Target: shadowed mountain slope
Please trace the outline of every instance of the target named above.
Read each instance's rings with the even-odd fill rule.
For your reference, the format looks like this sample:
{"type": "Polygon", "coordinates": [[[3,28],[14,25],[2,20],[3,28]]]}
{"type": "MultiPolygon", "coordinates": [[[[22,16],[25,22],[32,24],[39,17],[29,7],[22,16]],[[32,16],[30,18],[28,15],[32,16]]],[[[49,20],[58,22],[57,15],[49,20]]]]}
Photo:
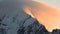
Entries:
{"type": "MultiPolygon", "coordinates": [[[[39,24],[39,23],[36,19],[31,17],[30,15],[26,14],[22,8],[21,4],[16,0],[2,0],[4,1],[0,1],[0,34],[49,34],[49,33],[46,29],[42,24],[39,24]]],[[[51,32],[54,33],[55,34],[55,33],[59,34],[59,30],[58,29],[56,33],[56,31],[51,32]]]]}

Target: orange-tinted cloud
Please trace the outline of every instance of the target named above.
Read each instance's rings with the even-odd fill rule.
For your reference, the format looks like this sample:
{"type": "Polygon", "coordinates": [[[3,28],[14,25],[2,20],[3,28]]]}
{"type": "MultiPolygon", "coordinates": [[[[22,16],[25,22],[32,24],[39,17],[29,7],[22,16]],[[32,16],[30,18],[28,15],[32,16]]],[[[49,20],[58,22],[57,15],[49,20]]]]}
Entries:
{"type": "Polygon", "coordinates": [[[34,16],[39,22],[39,23],[44,25],[49,32],[53,31],[52,30],[57,28],[58,30],[60,28],[59,25],[60,25],[59,20],[60,22],[60,10],[58,10],[58,9],[51,6],[45,3],[32,2],[29,3],[28,2],[25,8],[25,11],[29,14],[30,12],[30,15],[34,16]]]}

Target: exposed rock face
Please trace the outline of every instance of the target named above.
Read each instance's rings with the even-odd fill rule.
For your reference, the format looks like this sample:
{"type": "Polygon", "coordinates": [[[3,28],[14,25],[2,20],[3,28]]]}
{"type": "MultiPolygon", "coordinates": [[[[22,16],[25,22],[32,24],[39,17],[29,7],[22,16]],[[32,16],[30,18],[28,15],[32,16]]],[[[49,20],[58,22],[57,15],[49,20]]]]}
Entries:
{"type": "MultiPolygon", "coordinates": [[[[5,0],[7,1],[1,1],[0,4],[0,34],[49,34],[49,33],[45,28],[43,25],[39,24],[37,20],[33,18],[29,15],[27,15],[21,7],[21,6],[18,5],[18,3],[16,3],[16,0],[14,1],[9,1],[5,0]]],[[[59,32],[58,30],[57,32],[59,32]]],[[[55,33],[55,32],[54,31],[54,33],[55,33]]]]}
{"type": "MultiPolygon", "coordinates": [[[[17,0],[16,1],[14,0],[14,1],[11,0],[11,1],[8,1],[8,0],[5,1],[2,1],[0,2],[0,31],[2,31],[2,28],[4,32],[6,31],[7,33],[6,34],[17,34],[17,30],[19,29],[19,26],[21,26],[22,23],[24,23],[24,21],[26,18],[29,17],[24,11],[24,10],[22,10],[21,6],[19,5],[19,3],[17,3],[17,0]]],[[[0,34],[2,34],[1,32],[0,34]]],[[[5,34],[5,33],[4,33],[5,34]]]]}

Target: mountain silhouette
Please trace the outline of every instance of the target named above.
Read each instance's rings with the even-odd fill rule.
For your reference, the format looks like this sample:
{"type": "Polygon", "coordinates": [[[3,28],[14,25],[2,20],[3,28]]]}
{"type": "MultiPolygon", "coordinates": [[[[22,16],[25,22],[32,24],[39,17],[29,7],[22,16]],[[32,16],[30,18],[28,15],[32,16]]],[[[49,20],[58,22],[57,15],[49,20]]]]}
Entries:
{"type": "Polygon", "coordinates": [[[31,15],[26,14],[23,8],[22,9],[22,4],[21,6],[18,0],[1,0],[0,3],[0,34],[57,34],[55,33],[60,34],[59,30],[57,30],[57,29],[52,32],[48,32],[45,27],[46,26],[44,26],[37,21],[38,20],[32,17],[31,16],[31,15]]]}

